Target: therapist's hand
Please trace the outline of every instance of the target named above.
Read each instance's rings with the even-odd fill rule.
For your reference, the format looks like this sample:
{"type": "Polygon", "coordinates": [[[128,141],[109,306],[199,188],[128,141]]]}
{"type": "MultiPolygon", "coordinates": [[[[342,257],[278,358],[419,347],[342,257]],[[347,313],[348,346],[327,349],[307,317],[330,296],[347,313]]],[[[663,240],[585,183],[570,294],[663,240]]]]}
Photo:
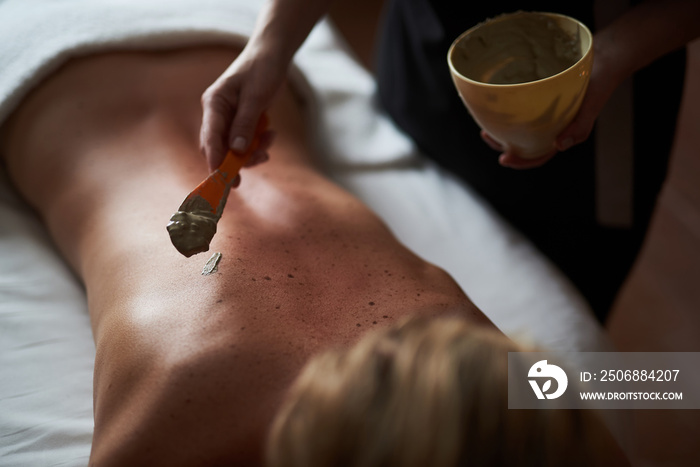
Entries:
{"type": "MultiPolygon", "coordinates": [[[[206,159],[210,171],[215,170],[222,162],[229,148],[239,153],[245,152],[253,138],[255,128],[259,119],[269,106],[274,96],[285,80],[289,62],[279,60],[273,55],[253,47],[245,49],[228,68],[202,95],[203,118],[200,133],[200,148],[206,159]]],[[[273,131],[268,131],[261,140],[261,146],[251,157],[249,166],[267,160],[267,152],[273,140],[273,131]]]]}
{"type": "MultiPolygon", "coordinates": [[[[268,0],[261,8],[254,30],[244,49],[239,56],[228,68],[202,95],[203,119],[200,134],[200,147],[212,172],[219,166],[229,148],[242,153],[250,144],[258,121],[263,112],[267,110],[275,95],[285,81],[292,58],[315,24],[327,10],[331,0],[268,0]]],[[[272,141],[270,132],[263,141],[264,155],[254,153],[252,163],[263,160],[272,141]]]]}

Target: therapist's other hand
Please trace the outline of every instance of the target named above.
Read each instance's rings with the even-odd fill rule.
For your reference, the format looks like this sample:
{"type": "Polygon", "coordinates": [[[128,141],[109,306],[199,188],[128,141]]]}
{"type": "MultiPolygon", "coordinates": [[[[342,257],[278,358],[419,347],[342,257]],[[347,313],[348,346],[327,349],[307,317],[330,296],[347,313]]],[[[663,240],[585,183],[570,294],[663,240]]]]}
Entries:
{"type": "Polygon", "coordinates": [[[551,152],[544,155],[544,156],[534,159],[525,159],[521,158],[507,150],[496,140],[489,134],[486,131],[482,130],[480,134],[485,143],[495,151],[502,151],[498,160],[500,165],[515,169],[525,169],[537,167],[542,165],[552,158],[557,153],[557,149],[553,146],[551,152]]]}
{"type": "Polygon", "coordinates": [[[553,143],[551,151],[536,159],[524,159],[508,151],[497,141],[486,132],[482,130],[481,137],[488,146],[497,151],[501,151],[498,161],[501,166],[516,169],[529,169],[541,166],[553,158],[559,152],[565,151],[570,148],[587,140],[591,133],[596,120],[612,91],[603,91],[592,78],[578,113],[570,124],[564,129],[553,143]]]}
{"type": "MultiPolygon", "coordinates": [[[[273,56],[262,51],[246,48],[218,79],[203,93],[201,101],[203,110],[203,118],[200,133],[200,148],[206,159],[210,171],[215,170],[222,162],[229,148],[240,153],[245,151],[251,143],[258,120],[267,109],[277,91],[285,80],[288,62],[278,60],[273,56]]],[[[274,132],[268,131],[261,140],[260,148],[252,155],[249,166],[268,159],[267,151],[272,143],[274,132]]]]}
{"type": "Polygon", "coordinates": [[[580,108],[574,119],[560,134],[557,138],[555,144],[558,151],[564,151],[587,140],[593,129],[596,120],[615,90],[627,76],[614,68],[607,65],[607,58],[603,52],[596,47],[590,81],[580,108]]]}

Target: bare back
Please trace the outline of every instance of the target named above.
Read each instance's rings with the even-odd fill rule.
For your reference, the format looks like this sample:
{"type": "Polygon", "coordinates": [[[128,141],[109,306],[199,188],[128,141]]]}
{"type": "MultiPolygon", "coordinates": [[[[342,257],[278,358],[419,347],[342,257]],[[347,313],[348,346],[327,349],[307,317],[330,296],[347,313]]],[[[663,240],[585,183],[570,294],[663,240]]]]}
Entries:
{"type": "Polygon", "coordinates": [[[170,243],[165,225],[182,200],[208,173],[197,145],[201,117],[200,94],[234,59],[237,52],[219,47],[156,53],[114,53],[72,61],[27,98],[6,127],[2,153],[16,187],[44,219],[60,250],[85,283],[97,349],[95,376],[95,434],[92,459],[97,465],[165,464],[170,465],[206,465],[226,462],[250,466],[260,461],[261,446],[268,425],[284,393],[309,356],[325,348],[350,344],[365,332],[413,314],[461,313],[490,325],[449,276],[408,252],[364,205],[320,175],[311,165],[301,110],[289,88],[281,92],[269,114],[277,137],[268,163],[244,172],[242,186],[232,192],[210,249],[223,254],[218,273],[206,277],[200,274],[209,252],[185,259],[170,243]]]}

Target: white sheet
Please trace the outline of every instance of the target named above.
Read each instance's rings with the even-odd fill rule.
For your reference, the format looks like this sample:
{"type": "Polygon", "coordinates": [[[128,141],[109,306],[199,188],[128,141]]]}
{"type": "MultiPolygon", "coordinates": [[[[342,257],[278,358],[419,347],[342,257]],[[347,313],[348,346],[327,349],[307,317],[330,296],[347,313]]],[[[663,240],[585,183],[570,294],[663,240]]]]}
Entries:
{"type": "MultiPolygon", "coordinates": [[[[586,306],[574,289],[532,246],[493,213],[477,195],[419,155],[414,146],[374,105],[374,85],[369,75],[352,59],[328,22],[319,24],[295,60],[314,93],[317,144],[330,175],[370,205],[406,244],[424,258],[447,269],[494,322],[511,336],[520,336],[549,348],[564,350],[605,350],[608,343],[586,306]]],[[[14,194],[5,179],[0,180],[0,386],[0,466],[86,466],[92,430],[91,376],[94,351],[83,290],[57,255],[41,226],[14,194]]],[[[168,26],[159,30],[155,42],[158,47],[175,46],[218,38],[241,39],[234,32],[220,30],[220,15],[196,14],[195,27],[173,14],[186,6],[184,1],[170,2],[168,26]],[[167,41],[170,27],[173,41],[167,41]]],[[[101,30],[101,43],[86,48],[74,45],[68,51],[52,50],[63,58],[46,56],[18,75],[22,82],[21,89],[0,83],[0,109],[7,114],[30,87],[72,53],[89,53],[103,44],[113,48],[120,43],[101,30]]],[[[120,35],[130,48],[148,36],[147,28],[140,36],[120,35]]],[[[5,12],[4,7],[16,1],[0,0],[0,32],[5,12]]],[[[196,0],[200,7],[219,3],[212,0],[196,0]]],[[[133,3],[104,1],[101,5],[133,3]]]]}
{"type": "Polygon", "coordinates": [[[10,191],[3,173],[0,185],[0,293],[0,466],[48,466],[53,465],[86,466],[92,434],[92,372],[94,349],[84,293],[77,281],[55,252],[43,228],[37,220],[26,212],[26,206],[10,191]]]}

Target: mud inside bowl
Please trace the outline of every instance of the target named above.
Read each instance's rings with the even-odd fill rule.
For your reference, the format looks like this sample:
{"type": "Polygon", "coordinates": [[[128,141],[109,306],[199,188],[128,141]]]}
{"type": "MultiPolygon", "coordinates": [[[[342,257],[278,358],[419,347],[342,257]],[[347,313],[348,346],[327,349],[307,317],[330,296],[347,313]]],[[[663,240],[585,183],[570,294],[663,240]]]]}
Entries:
{"type": "Polygon", "coordinates": [[[453,50],[452,60],[455,70],[468,79],[484,83],[497,84],[516,84],[540,80],[557,74],[569,68],[579,61],[583,56],[580,29],[568,29],[553,17],[539,13],[520,12],[512,14],[503,15],[476,26],[462,36],[453,50]]]}

